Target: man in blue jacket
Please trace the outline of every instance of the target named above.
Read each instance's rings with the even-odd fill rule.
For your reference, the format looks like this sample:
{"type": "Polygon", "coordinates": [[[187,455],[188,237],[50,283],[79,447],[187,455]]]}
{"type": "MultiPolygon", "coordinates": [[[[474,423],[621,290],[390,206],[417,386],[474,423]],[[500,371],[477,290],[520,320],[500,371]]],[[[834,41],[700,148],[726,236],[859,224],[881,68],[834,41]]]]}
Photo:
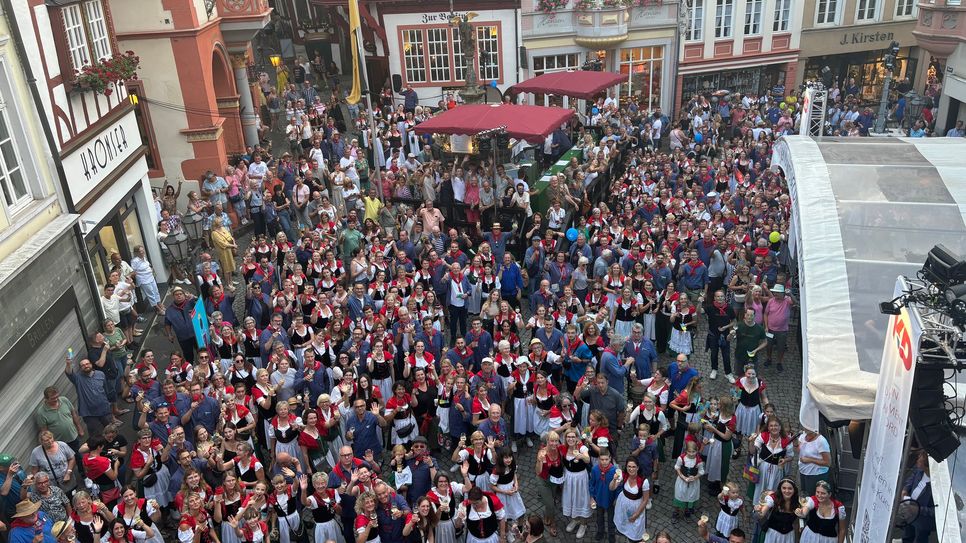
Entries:
{"type": "Polygon", "coordinates": [[[593,467],[589,478],[589,491],[592,499],[596,504],[596,521],[597,525],[595,539],[603,542],[605,531],[609,543],[614,543],[616,539],[616,526],[614,520],[615,506],[622,479],[618,475],[618,467],[611,462],[611,453],[606,449],[602,449],[599,455],[598,464],[593,467]]]}
{"type": "Polygon", "coordinates": [[[502,258],[502,264],[498,273],[501,285],[500,287],[502,299],[507,300],[511,306],[518,308],[521,295],[524,284],[520,268],[513,260],[512,255],[505,253],[502,258]]]}
{"type": "Polygon", "coordinates": [[[172,291],[173,301],[166,310],[165,317],[165,329],[168,339],[173,343],[177,343],[182,351],[186,360],[190,363],[194,362],[196,343],[194,328],[192,321],[192,314],[194,310],[195,302],[194,297],[189,295],[180,287],[174,287],[172,291]]]}

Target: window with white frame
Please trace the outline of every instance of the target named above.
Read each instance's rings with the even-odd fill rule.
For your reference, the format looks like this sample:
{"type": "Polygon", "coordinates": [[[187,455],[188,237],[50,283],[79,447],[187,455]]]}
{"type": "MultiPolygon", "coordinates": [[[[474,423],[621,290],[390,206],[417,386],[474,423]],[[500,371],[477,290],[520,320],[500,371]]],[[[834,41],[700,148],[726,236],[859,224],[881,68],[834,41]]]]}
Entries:
{"type": "Polygon", "coordinates": [[[10,211],[14,211],[30,202],[33,198],[24,170],[23,164],[14,134],[14,127],[11,121],[11,109],[16,116],[16,108],[11,108],[4,97],[0,96],[0,182],[6,207],[10,211]]]}
{"type": "Polygon", "coordinates": [[[816,11],[816,24],[834,24],[838,22],[838,18],[839,0],[818,0],[816,11]]]}
{"type": "Polygon", "coordinates": [[[686,35],[686,40],[691,41],[699,41],[703,39],[704,9],[704,0],[693,0],[688,19],[688,25],[686,35]]]}
{"type": "Polygon", "coordinates": [[[791,13],[791,6],[792,0],[776,0],[775,13],[773,25],[773,32],[784,32],[789,30],[791,13]]]}
{"type": "Polygon", "coordinates": [[[466,71],[466,60],[462,50],[462,41],[461,41],[458,27],[454,27],[451,34],[452,38],[453,62],[454,67],[453,74],[454,81],[465,81],[466,71]]]}
{"type": "Polygon", "coordinates": [[[79,69],[94,62],[111,56],[112,52],[109,33],[102,0],[88,0],[84,2],[72,4],[63,7],[61,11],[64,25],[69,57],[74,68],[79,69]]]}
{"type": "Polygon", "coordinates": [[[533,57],[533,69],[535,77],[543,74],[570,70],[575,70],[581,68],[580,56],[577,52],[570,54],[564,54],[544,56],[537,56],[533,57]]]}
{"type": "Polygon", "coordinates": [[[746,0],[745,12],[744,33],[746,35],[756,35],[761,33],[761,24],[763,4],[763,0],[746,0]]]}
{"type": "Polygon", "coordinates": [[[482,25],[476,27],[479,70],[479,77],[482,81],[487,82],[500,79],[499,44],[499,31],[498,27],[493,25],[489,26],[482,25]]]}
{"type": "Polygon", "coordinates": [[[93,55],[98,60],[110,57],[112,53],[110,43],[103,7],[100,0],[91,0],[84,3],[85,10],[93,55]]]}
{"type": "Polygon", "coordinates": [[[895,17],[909,17],[914,15],[916,11],[915,8],[916,0],[897,0],[896,5],[896,10],[895,17]]]}
{"type": "Polygon", "coordinates": [[[877,17],[877,11],[879,3],[878,0],[858,0],[856,18],[857,21],[866,21],[875,20],[877,17]]]}
{"type": "Polygon", "coordinates": [[[421,83],[426,82],[426,68],[423,44],[423,29],[409,29],[402,32],[403,40],[403,56],[405,65],[406,81],[409,83],[421,83]]]}
{"type": "Polygon", "coordinates": [[[447,28],[443,27],[427,28],[427,40],[430,68],[430,81],[435,82],[449,82],[451,78],[449,56],[449,32],[447,28]]]}
{"type": "MultiPolygon", "coordinates": [[[[412,83],[457,83],[465,81],[467,65],[467,60],[464,56],[458,28],[440,25],[417,28],[406,28],[400,29],[403,50],[402,57],[406,81],[412,83]]],[[[482,24],[474,27],[476,31],[477,59],[480,79],[486,83],[502,78],[500,26],[493,24],[482,24]]]]}
{"type": "Polygon", "coordinates": [[[716,0],[715,21],[715,38],[728,38],[732,36],[733,30],[733,20],[734,0],[716,0]]]}

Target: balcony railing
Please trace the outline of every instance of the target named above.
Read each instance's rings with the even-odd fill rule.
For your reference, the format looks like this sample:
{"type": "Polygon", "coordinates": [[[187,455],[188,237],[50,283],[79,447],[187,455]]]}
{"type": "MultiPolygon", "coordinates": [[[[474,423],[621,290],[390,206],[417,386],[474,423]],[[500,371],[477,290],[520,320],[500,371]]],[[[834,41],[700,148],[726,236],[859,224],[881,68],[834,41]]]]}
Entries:
{"type": "Polygon", "coordinates": [[[948,0],[944,2],[940,1],[935,3],[920,2],[918,18],[913,33],[919,45],[934,56],[942,58],[950,56],[955,50],[958,44],[966,42],[966,26],[959,19],[966,19],[966,8],[957,1],[953,3],[948,0]]]}
{"type": "Polygon", "coordinates": [[[522,16],[522,33],[525,38],[555,37],[569,35],[573,35],[576,39],[606,37],[626,36],[628,32],[641,29],[676,26],[676,2],[651,3],[646,6],[634,6],[623,8],[576,9],[572,3],[565,8],[549,13],[537,11],[523,11],[522,16]],[[626,13],[623,17],[617,16],[617,24],[613,24],[615,11],[626,13]]]}

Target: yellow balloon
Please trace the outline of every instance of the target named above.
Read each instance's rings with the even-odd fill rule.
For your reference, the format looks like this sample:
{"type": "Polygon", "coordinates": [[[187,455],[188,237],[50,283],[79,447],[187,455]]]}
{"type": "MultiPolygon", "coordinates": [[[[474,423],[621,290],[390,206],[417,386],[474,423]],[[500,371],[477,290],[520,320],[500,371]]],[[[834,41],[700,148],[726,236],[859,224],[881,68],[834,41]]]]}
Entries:
{"type": "Polygon", "coordinates": [[[781,237],[779,232],[774,231],[770,233],[769,237],[769,241],[772,243],[777,243],[780,241],[781,237]]]}

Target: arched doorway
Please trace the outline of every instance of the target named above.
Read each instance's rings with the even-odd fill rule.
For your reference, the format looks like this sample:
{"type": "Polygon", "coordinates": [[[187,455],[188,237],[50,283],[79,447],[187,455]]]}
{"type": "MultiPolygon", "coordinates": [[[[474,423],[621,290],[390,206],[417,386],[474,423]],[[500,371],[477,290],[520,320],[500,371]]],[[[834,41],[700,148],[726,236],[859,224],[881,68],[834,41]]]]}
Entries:
{"type": "Polygon", "coordinates": [[[239,113],[238,100],[238,93],[235,86],[234,76],[231,65],[228,60],[228,56],[220,46],[216,45],[212,53],[212,80],[218,111],[224,119],[223,128],[224,141],[227,153],[244,152],[244,140],[239,113]]]}

